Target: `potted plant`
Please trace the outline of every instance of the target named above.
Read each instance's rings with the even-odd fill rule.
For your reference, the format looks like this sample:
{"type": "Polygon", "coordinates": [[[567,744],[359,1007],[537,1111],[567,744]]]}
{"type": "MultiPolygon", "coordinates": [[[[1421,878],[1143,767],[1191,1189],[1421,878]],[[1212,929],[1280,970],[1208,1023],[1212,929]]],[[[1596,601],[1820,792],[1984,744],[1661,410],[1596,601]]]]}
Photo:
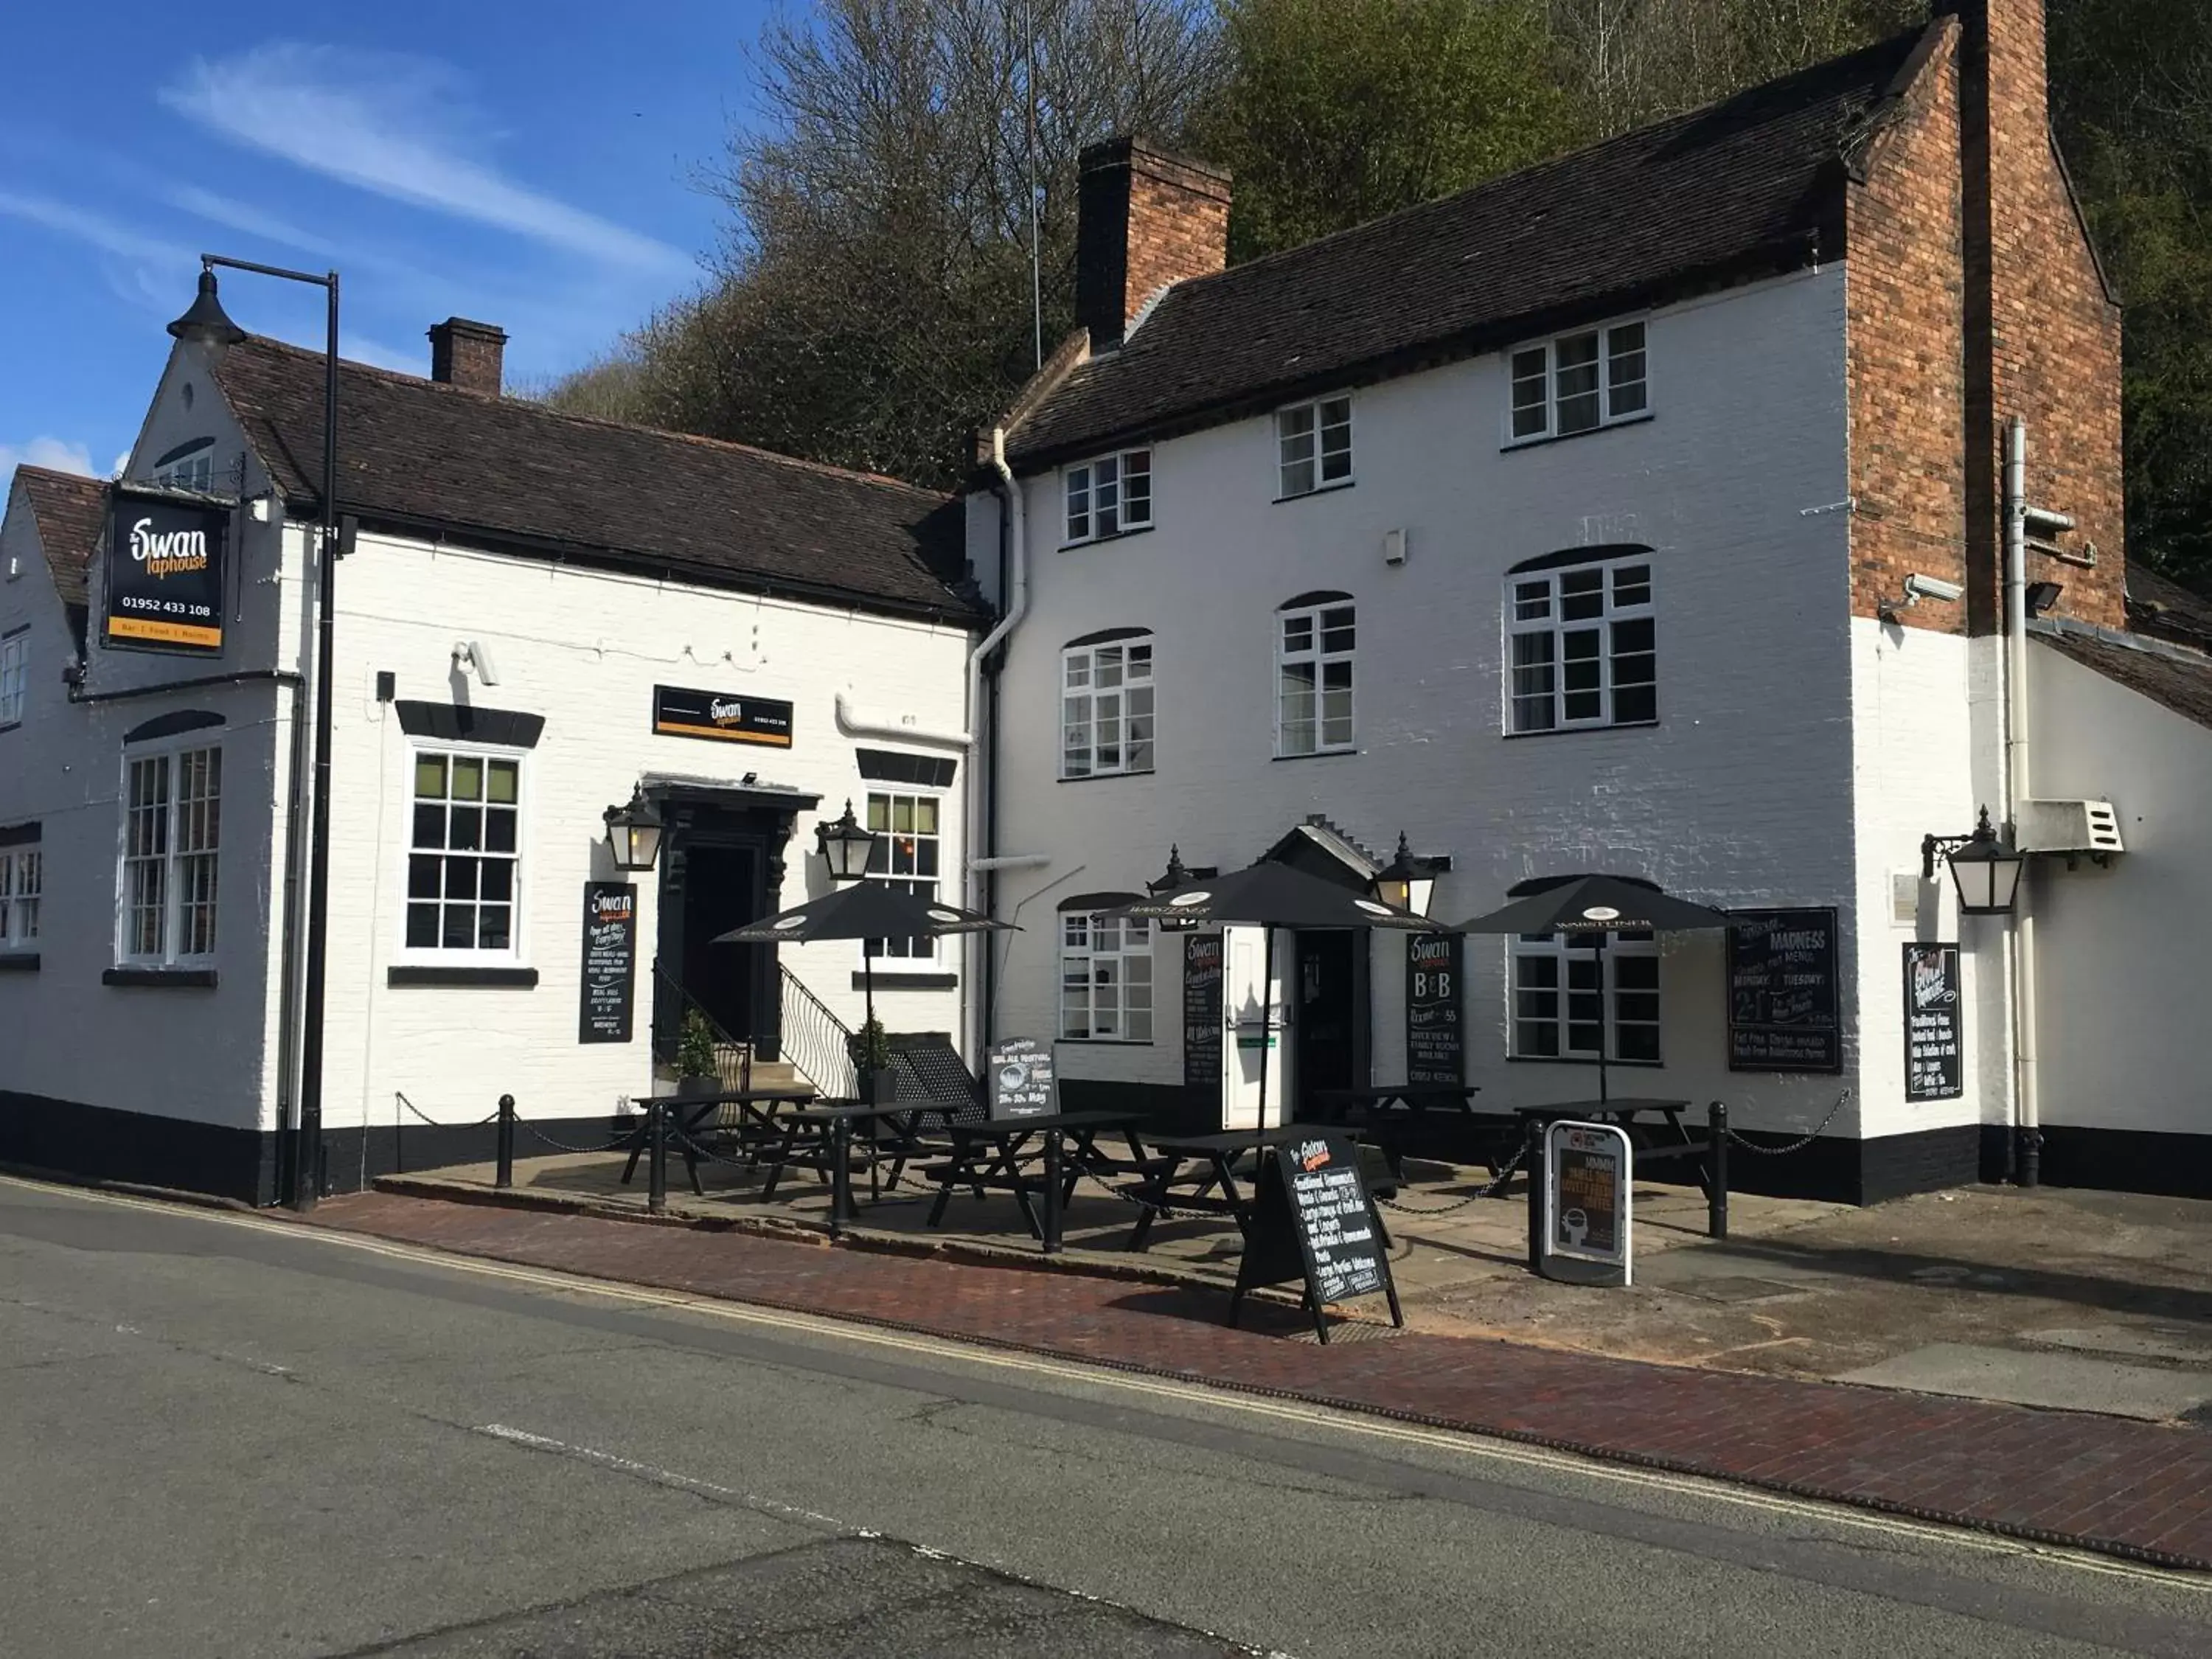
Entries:
{"type": "Polygon", "coordinates": [[[860,1098],[866,1104],[889,1105],[896,1102],[896,1082],[888,1037],[880,1021],[871,1018],[858,1034],[858,1066],[860,1098]]]}
{"type": "Polygon", "coordinates": [[[686,1012],[681,1028],[677,1052],[678,1093],[687,1098],[700,1098],[719,1093],[721,1087],[714,1028],[702,1012],[694,1008],[686,1012]]]}

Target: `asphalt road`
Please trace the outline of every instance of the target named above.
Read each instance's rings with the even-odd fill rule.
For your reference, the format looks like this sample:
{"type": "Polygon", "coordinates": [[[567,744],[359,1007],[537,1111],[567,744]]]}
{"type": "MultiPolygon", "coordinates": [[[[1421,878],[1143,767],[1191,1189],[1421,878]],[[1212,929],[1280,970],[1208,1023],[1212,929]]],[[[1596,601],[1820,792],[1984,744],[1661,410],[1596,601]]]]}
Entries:
{"type": "Polygon", "coordinates": [[[33,1658],[384,1654],[544,1659],[908,1656],[1293,1655],[2002,1656],[2212,1653],[2212,1583],[1338,1414],[315,1234],[285,1224],[0,1182],[0,1654],[33,1658]]]}

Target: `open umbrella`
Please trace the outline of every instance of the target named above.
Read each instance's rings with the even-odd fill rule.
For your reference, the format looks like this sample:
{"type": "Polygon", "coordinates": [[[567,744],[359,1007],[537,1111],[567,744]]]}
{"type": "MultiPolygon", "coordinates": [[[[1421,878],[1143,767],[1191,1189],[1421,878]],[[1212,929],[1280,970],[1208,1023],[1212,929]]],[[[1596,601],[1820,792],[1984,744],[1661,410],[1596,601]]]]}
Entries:
{"type": "Polygon", "coordinates": [[[1654,884],[1636,878],[1601,875],[1537,878],[1516,885],[1515,900],[1498,910],[1461,922],[1449,931],[1465,933],[1587,935],[1599,955],[1598,1069],[1601,1102],[1607,1098],[1605,990],[1601,953],[1608,935],[1631,931],[1669,932],[1728,928],[1734,920],[1724,912],[1668,896],[1654,884]]]}
{"type": "Polygon", "coordinates": [[[1384,928],[1419,933],[1438,931],[1427,919],[1280,862],[1263,860],[1248,869],[1192,883],[1186,888],[1119,907],[1110,915],[1192,926],[1229,924],[1263,927],[1261,1048],[1258,1121],[1261,1128],[1267,1127],[1267,1042],[1272,1034],[1273,932],[1274,928],[1384,928]]]}
{"type": "MultiPolygon", "coordinates": [[[[1011,929],[1014,926],[880,882],[863,881],[715,937],[714,943],[794,944],[828,939],[862,939],[928,937],[1011,929]]],[[[867,1023],[873,1026],[872,955],[863,955],[867,1023]]]]}

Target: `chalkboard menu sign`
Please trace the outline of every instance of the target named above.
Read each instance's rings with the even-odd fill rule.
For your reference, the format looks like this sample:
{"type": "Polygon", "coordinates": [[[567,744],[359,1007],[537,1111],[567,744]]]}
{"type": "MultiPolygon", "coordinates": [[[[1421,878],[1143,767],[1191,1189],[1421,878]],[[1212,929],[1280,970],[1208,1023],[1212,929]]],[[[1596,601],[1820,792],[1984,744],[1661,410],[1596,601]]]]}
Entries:
{"type": "Polygon", "coordinates": [[[1955,944],[1909,943],[1904,946],[1905,1094],[1909,1103],[1959,1098],[1963,1093],[1962,990],[1959,946],[1955,944]]]}
{"type": "Polygon", "coordinates": [[[636,888],[631,884],[590,882],[585,884],[579,1042],[583,1044],[624,1043],[631,1042],[637,928],[636,888]]]}
{"type": "Polygon", "coordinates": [[[1728,937],[1729,1068],[1733,1071],[1838,1073],[1842,1068],[1838,921],[1835,908],[1736,911],[1728,937]]]}
{"type": "Polygon", "coordinates": [[[1222,933],[1188,934],[1184,939],[1183,1022],[1184,1032],[1184,1083],[1194,1109],[1204,1116],[1218,1116],[1223,1078],[1224,981],[1224,945],[1222,933]]]}
{"type": "Polygon", "coordinates": [[[1055,1109],[1054,1062],[1051,1048],[1030,1038],[1008,1039],[993,1046],[987,1055],[990,1116],[995,1121],[1050,1115],[1055,1109]]]}
{"type": "Polygon", "coordinates": [[[1236,1291],[1237,1302],[1251,1287],[1303,1279],[1308,1304],[1322,1341],[1328,1340],[1322,1308],[1358,1297],[1381,1294],[1389,1297],[1394,1323],[1403,1324],[1382,1240],[1351,1140],[1340,1133],[1317,1131],[1279,1143],[1263,1158],[1236,1291]]]}
{"type": "Polygon", "coordinates": [[[1460,1003],[1464,939],[1461,934],[1409,935],[1407,943],[1406,1039],[1407,1079],[1410,1084],[1459,1085],[1463,1083],[1463,1038],[1460,1003]]]}
{"type": "Polygon", "coordinates": [[[104,565],[104,641],[111,647],[216,658],[223,653],[224,567],[228,514],[227,509],[139,496],[118,489],[112,504],[104,565]]]}

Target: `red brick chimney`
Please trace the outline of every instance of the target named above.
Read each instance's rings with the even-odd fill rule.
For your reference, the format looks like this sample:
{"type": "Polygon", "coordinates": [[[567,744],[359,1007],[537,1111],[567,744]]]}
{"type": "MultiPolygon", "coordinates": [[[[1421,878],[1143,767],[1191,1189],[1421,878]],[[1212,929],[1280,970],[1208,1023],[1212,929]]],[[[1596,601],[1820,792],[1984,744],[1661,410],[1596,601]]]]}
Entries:
{"type": "Polygon", "coordinates": [[[1076,322],[1088,330],[1094,349],[1120,342],[1129,321],[1161,289],[1175,283],[1224,270],[1231,185],[1227,172],[1169,152],[1141,138],[1127,138],[1090,146],[1079,156],[1079,218],[1076,267],[1076,322]]]}
{"type": "Polygon", "coordinates": [[[509,337],[497,326],[452,316],[427,331],[432,349],[431,377],[433,380],[494,396],[501,395],[503,383],[503,348],[509,337]]]}

